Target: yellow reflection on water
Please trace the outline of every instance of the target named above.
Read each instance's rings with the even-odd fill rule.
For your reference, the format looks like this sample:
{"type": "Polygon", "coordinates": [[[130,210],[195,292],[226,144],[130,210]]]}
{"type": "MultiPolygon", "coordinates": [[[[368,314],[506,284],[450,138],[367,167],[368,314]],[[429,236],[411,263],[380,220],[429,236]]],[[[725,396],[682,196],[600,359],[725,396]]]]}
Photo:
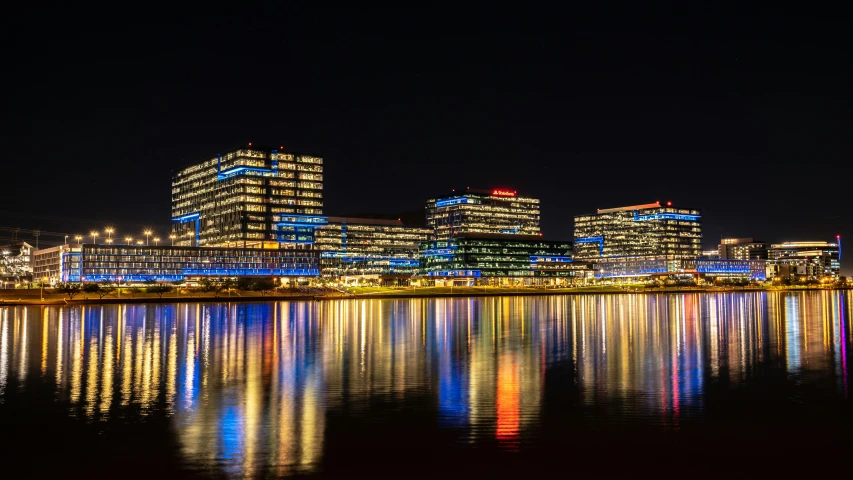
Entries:
{"type": "Polygon", "coordinates": [[[463,443],[493,442],[507,450],[519,450],[535,440],[548,391],[569,389],[579,405],[602,409],[615,418],[642,418],[676,430],[687,417],[701,415],[707,383],[721,380],[735,385],[752,379],[767,364],[776,364],[797,381],[816,371],[837,378],[839,396],[848,396],[848,351],[852,340],[849,292],[784,292],[778,293],[576,296],[333,301],[294,303],[163,305],[0,309],[0,396],[37,376],[55,385],[58,397],[88,421],[159,412],[169,416],[184,458],[205,473],[252,477],[310,472],[323,462],[331,416],[346,413],[353,422],[374,405],[371,415],[395,416],[394,407],[418,398],[418,406],[463,443]],[[546,382],[546,373],[552,368],[566,373],[546,382]]]}

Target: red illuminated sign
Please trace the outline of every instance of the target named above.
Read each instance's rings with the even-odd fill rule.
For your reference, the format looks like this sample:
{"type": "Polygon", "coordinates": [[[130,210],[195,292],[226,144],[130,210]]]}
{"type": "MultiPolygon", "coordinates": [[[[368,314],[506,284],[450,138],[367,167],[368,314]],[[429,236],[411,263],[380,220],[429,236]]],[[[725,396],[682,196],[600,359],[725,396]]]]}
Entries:
{"type": "Polygon", "coordinates": [[[492,195],[497,196],[505,196],[512,197],[516,196],[516,191],[512,191],[499,189],[495,189],[494,191],[493,189],[492,195]]]}

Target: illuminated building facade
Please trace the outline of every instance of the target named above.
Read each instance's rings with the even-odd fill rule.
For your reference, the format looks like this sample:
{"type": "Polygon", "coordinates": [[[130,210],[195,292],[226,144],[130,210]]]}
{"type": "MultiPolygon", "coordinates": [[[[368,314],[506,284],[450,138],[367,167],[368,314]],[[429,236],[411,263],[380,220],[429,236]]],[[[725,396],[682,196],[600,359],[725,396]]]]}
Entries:
{"type": "Polygon", "coordinates": [[[32,261],[33,246],[23,241],[5,245],[0,245],[0,281],[4,282],[15,283],[25,281],[30,281],[33,277],[32,261]]]}
{"type": "Polygon", "coordinates": [[[540,200],[534,198],[519,196],[515,191],[503,189],[483,190],[468,189],[463,192],[440,196],[428,199],[426,205],[426,215],[427,227],[434,231],[434,240],[444,240],[469,234],[494,234],[540,236],[540,200]]]}
{"type": "Polygon", "coordinates": [[[62,256],[67,252],[71,251],[71,246],[67,245],[61,245],[59,246],[33,251],[33,272],[34,278],[40,279],[47,278],[49,284],[55,284],[62,281],[62,256]]]}
{"type": "Polygon", "coordinates": [[[661,259],[621,259],[617,261],[602,261],[595,264],[595,278],[602,279],[691,276],[709,278],[720,278],[750,280],[764,280],[766,276],[766,262],[762,260],[737,260],[704,258],[671,260],[661,259]]]}
{"type": "Polygon", "coordinates": [[[173,171],[172,181],[172,210],[173,232],[177,237],[176,245],[254,248],[307,248],[314,242],[314,229],[325,222],[323,217],[323,159],[316,156],[287,153],[281,148],[277,149],[254,147],[250,144],[173,171]]]}
{"type": "Polygon", "coordinates": [[[768,244],[765,242],[757,241],[752,238],[724,238],[719,245],[718,250],[719,254],[719,258],[727,259],[748,260],[768,260],[768,244]]]}
{"type": "Polygon", "coordinates": [[[61,252],[60,265],[56,267],[63,282],[125,281],[138,282],[149,280],[162,281],[178,281],[206,277],[250,277],[317,276],[319,272],[319,255],[316,251],[291,249],[249,249],[229,247],[207,247],[81,244],[68,246],[61,252]]]}
{"type": "Polygon", "coordinates": [[[584,264],[573,264],[572,259],[572,247],[570,242],[546,241],[539,239],[515,237],[511,235],[497,236],[470,236],[431,241],[421,245],[421,264],[424,274],[431,277],[462,277],[474,279],[483,277],[504,278],[540,278],[544,277],[559,278],[581,277],[590,268],[584,264]]]}
{"type": "Polygon", "coordinates": [[[316,229],[315,249],[321,250],[321,276],[328,278],[335,278],[366,275],[383,277],[394,276],[410,276],[419,272],[419,245],[428,240],[432,230],[424,227],[407,226],[398,220],[334,217],[327,217],[328,223],[316,229]]]}
{"type": "Polygon", "coordinates": [[[685,259],[694,259],[702,256],[702,229],[700,211],[693,209],[673,208],[669,202],[665,207],[656,201],[655,203],[597,210],[595,215],[582,215],[574,217],[574,258],[578,260],[603,261],[610,258],[685,259]]]}
{"type": "Polygon", "coordinates": [[[772,244],[769,250],[769,259],[768,276],[799,276],[814,279],[825,277],[839,278],[840,272],[841,248],[841,240],[838,236],[835,243],[822,241],[788,242],[777,244],[772,244]]]}

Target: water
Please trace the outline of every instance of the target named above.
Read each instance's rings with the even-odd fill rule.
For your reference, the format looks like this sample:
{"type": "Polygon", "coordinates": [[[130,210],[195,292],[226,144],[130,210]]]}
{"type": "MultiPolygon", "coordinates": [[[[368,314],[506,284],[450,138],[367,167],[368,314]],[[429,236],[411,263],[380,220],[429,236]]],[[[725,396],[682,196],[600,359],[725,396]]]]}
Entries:
{"type": "Polygon", "coordinates": [[[280,476],[505,477],[559,475],[753,476],[807,474],[840,470],[852,444],[850,400],[851,292],[831,292],[523,297],[247,303],[0,308],[0,448],[4,471],[26,471],[30,475],[66,475],[85,472],[92,477],[259,477],[280,476]]]}

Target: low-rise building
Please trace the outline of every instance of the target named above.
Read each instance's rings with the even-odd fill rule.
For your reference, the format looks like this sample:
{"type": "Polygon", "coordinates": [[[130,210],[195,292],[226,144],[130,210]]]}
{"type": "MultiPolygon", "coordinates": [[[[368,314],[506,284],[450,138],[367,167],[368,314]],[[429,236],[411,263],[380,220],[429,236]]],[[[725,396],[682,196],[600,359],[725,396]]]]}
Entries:
{"type": "Polygon", "coordinates": [[[21,241],[5,245],[0,245],[0,280],[5,284],[13,284],[20,283],[24,281],[32,281],[33,276],[32,261],[32,257],[33,247],[26,242],[21,241]]]}
{"type": "Polygon", "coordinates": [[[591,272],[590,266],[584,262],[576,263],[572,261],[572,246],[570,241],[545,241],[534,236],[506,235],[470,235],[448,239],[426,242],[421,245],[421,269],[427,277],[440,278],[491,279],[500,283],[523,279],[536,283],[546,279],[562,279],[570,281],[586,278],[586,272],[591,272]]]}
{"type": "Polygon", "coordinates": [[[663,259],[621,259],[617,261],[598,262],[595,266],[595,279],[628,279],[648,277],[667,277],[690,276],[714,279],[719,278],[745,280],[764,280],[766,276],[765,260],[747,260],[709,259],[700,258],[694,259],[667,260],[663,259]]]}
{"type": "Polygon", "coordinates": [[[419,244],[428,240],[432,230],[425,227],[405,225],[399,220],[339,217],[327,217],[327,224],[316,229],[314,248],[320,251],[321,275],[325,278],[347,278],[368,277],[381,281],[403,281],[419,272],[419,244]]]}
{"type": "Polygon", "coordinates": [[[768,276],[777,277],[786,277],[797,276],[812,279],[827,277],[838,278],[840,273],[841,248],[840,237],[836,237],[836,242],[815,241],[786,242],[778,244],[772,244],[769,250],[768,269],[768,276]]]}
{"type": "MultiPolygon", "coordinates": [[[[62,282],[123,281],[127,282],[156,281],[177,281],[211,277],[314,277],[319,274],[319,251],[288,249],[259,249],[215,247],[122,245],[83,244],[79,245],[68,245],[59,252],[60,266],[46,265],[46,269],[58,269],[62,282]]],[[[55,259],[51,251],[50,256],[45,253],[45,258],[55,259]]]]}

